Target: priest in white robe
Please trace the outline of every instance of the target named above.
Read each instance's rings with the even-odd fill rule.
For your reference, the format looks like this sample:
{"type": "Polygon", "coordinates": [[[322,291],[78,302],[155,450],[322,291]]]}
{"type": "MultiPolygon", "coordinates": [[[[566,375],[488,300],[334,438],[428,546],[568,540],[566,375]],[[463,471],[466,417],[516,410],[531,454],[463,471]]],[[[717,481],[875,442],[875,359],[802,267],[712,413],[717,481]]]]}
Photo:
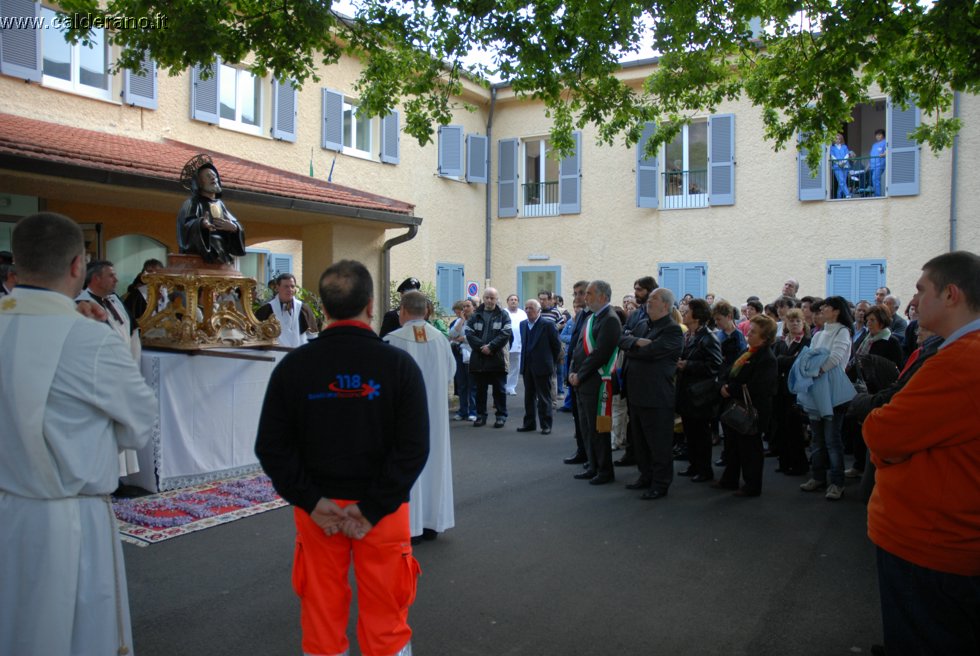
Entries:
{"type": "MultiPolygon", "coordinates": [[[[88,265],[84,290],[75,298],[76,302],[87,301],[96,303],[106,310],[106,324],[120,335],[127,346],[135,362],[139,365],[142,350],[139,332],[131,322],[130,316],[123,303],[115,292],[119,280],[112,262],[106,260],[94,261],[88,265]]],[[[131,449],[124,449],[119,452],[119,478],[140,472],[137,451],[131,449]]]]}
{"type": "Polygon", "coordinates": [[[277,287],[277,295],[268,303],[262,306],[256,313],[256,317],[262,322],[274,315],[281,325],[281,332],[278,341],[280,345],[292,348],[298,347],[308,343],[309,338],[316,335],[319,329],[318,323],[311,309],[297,298],[295,294],[297,287],[296,279],[292,274],[286,273],[276,277],[277,287]]]}
{"type": "Polygon", "coordinates": [[[155,400],[120,335],[103,323],[81,316],[73,301],[83,285],[85,266],[83,233],[74,221],[58,214],[42,213],[22,219],[13,230],[12,243],[21,284],[0,303],[0,487],[0,654],[59,656],[133,653],[123,553],[109,495],[118,485],[118,449],[142,447],[153,425],[155,400]]]}
{"type": "Polygon", "coordinates": [[[450,382],[454,376],[456,364],[447,337],[425,321],[426,297],[419,291],[409,291],[403,295],[400,308],[401,328],[387,334],[384,339],[392,345],[409,353],[422,371],[426,389],[430,431],[430,447],[428,461],[412,488],[409,503],[411,536],[435,539],[438,534],[454,526],[454,512],[448,400],[450,382]]]}

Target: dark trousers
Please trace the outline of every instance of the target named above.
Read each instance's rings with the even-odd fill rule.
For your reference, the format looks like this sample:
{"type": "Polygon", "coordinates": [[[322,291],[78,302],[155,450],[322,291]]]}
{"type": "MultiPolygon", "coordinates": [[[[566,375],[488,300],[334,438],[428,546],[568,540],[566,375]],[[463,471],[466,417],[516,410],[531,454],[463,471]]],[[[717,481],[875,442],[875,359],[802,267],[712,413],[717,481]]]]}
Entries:
{"type": "Polygon", "coordinates": [[[535,405],[537,412],[537,416],[542,429],[551,429],[553,419],[553,399],[551,393],[551,381],[554,376],[550,374],[538,375],[526,373],[523,375],[524,387],[524,407],[525,411],[523,426],[531,428],[535,427],[535,405]]]}
{"type": "Polygon", "coordinates": [[[578,395],[575,387],[568,385],[568,393],[571,400],[571,405],[574,423],[574,437],[577,447],[577,454],[587,455],[587,453],[582,434],[581,427],[581,423],[578,406],[578,395]]]}
{"type": "Polygon", "coordinates": [[[726,443],[728,447],[728,454],[726,458],[726,466],[719,483],[729,488],[738,486],[740,475],[744,482],[744,491],[757,496],[761,491],[764,458],[761,434],[744,435],[726,426],[726,443]]]}
{"type": "Polygon", "coordinates": [[[589,468],[599,474],[607,474],[614,477],[611,446],[611,436],[609,432],[599,433],[596,429],[597,408],[598,400],[598,386],[584,390],[580,385],[577,390],[577,399],[582,437],[589,463],[589,468]]]}
{"type": "Polygon", "coordinates": [[[471,372],[471,379],[476,387],[476,413],[479,418],[486,418],[488,414],[487,407],[487,385],[492,386],[492,392],[496,417],[506,419],[507,415],[505,385],[507,372],[471,372]]]}
{"type": "Polygon", "coordinates": [[[888,656],[973,655],[980,653],[980,576],[964,576],[932,570],[909,562],[878,547],[877,562],[885,650],[888,656]]]}
{"type": "Polygon", "coordinates": [[[849,438],[854,459],[853,468],[861,472],[865,470],[867,452],[867,448],[863,438],[862,427],[855,419],[849,416],[845,415],[843,427],[843,433],[846,444],[849,438]]]}
{"type": "MultiPolygon", "coordinates": [[[[710,428],[710,420],[714,410],[708,409],[699,414],[693,415],[682,415],[683,428],[688,447],[688,455],[690,468],[693,474],[713,478],[714,474],[712,466],[712,450],[710,428]]],[[[726,426],[726,446],[727,444],[729,431],[726,426]]]]}
{"type": "Polygon", "coordinates": [[[805,450],[805,428],[804,419],[795,402],[795,396],[777,395],[774,400],[773,413],[777,421],[778,426],[777,430],[782,439],[779,452],[779,466],[783,471],[798,474],[805,473],[809,468],[809,463],[805,450]]]}
{"type": "Polygon", "coordinates": [[[658,408],[638,407],[631,405],[629,409],[629,425],[632,431],[633,451],[641,477],[650,480],[652,489],[666,492],[673,479],[673,458],[672,453],[673,441],[674,407],[658,408]]]}

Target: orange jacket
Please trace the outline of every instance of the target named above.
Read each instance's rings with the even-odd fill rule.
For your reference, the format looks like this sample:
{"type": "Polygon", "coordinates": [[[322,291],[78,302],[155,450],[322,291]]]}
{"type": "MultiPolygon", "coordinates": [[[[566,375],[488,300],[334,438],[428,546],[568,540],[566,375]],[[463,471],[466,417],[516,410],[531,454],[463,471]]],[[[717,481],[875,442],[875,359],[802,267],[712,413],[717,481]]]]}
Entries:
{"type": "Polygon", "coordinates": [[[980,330],[961,337],[927,361],[890,403],[873,411],[864,424],[863,433],[877,470],[876,486],[868,506],[868,535],[875,544],[892,554],[923,567],[949,573],[971,576],[980,575],[980,330]]]}

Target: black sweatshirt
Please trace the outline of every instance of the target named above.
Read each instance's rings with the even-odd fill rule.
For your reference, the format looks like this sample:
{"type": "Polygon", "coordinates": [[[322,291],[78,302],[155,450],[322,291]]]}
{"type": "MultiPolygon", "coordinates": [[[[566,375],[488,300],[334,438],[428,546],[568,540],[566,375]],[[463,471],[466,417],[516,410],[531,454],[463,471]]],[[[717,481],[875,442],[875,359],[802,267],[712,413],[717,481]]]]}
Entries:
{"type": "Polygon", "coordinates": [[[408,500],[410,491],[428,456],[429,427],[426,394],[421,372],[409,354],[386,344],[362,323],[346,322],[323,331],[318,339],[291,352],[277,366],[271,376],[264,401],[255,448],[260,463],[281,496],[290,503],[311,512],[321,498],[356,500],[366,519],[374,524],[408,500]]]}

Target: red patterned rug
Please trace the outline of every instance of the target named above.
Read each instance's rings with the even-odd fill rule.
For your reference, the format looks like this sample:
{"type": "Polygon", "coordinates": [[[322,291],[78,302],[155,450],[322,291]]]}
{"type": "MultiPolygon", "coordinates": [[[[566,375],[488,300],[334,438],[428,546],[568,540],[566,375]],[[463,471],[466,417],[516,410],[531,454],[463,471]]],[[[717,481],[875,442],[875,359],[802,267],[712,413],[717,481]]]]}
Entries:
{"type": "Polygon", "coordinates": [[[132,499],[112,499],[122,540],[140,546],[145,546],[279,508],[288,504],[276,494],[268,477],[263,474],[252,474],[132,499]]]}

